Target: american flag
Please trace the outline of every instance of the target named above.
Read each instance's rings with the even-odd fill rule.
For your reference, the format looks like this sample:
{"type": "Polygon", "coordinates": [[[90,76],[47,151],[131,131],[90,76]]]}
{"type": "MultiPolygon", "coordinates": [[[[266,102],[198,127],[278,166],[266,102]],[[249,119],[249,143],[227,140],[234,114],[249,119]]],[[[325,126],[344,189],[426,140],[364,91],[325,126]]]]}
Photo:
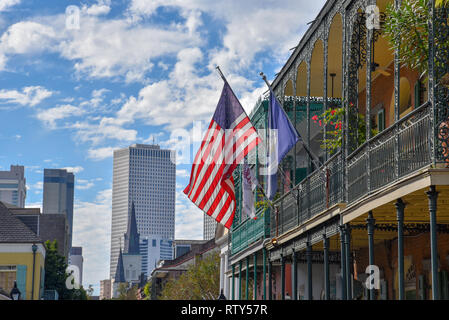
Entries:
{"type": "Polygon", "coordinates": [[[232,173],[250,151],[259,144],[261,140],[240,103],[226,80],[214,115],[196,156],[192,167],[189,185],[185,188],[184,192],[192,202],[207,214],[229,229],[232,225],[236,208],[236,201],[234,183],[232,173]]]}

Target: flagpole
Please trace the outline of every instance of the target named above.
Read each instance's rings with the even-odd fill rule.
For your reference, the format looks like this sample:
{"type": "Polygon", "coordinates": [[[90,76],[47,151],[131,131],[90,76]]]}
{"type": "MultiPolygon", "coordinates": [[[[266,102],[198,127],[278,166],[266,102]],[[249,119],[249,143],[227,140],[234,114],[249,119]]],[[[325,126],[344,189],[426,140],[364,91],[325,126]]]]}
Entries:
{"type": "MultiPolygon", "coordinates": [[[[318,169],[321,167],[321,163],[318,157],[316,157],[305,142],[301,139],[300,141],[302,144],[307,153],[314,163],[317,169],[318,169]]],[[[260,75],[265,82],[271,92],[273,92],[273,90],[264,73],[260,71],[260,75]]],[[[294,127],[296,131],[296,123],[294,127]]],[[[289,119],[288,119],[289,121],[291,120],[289,119]]]]}

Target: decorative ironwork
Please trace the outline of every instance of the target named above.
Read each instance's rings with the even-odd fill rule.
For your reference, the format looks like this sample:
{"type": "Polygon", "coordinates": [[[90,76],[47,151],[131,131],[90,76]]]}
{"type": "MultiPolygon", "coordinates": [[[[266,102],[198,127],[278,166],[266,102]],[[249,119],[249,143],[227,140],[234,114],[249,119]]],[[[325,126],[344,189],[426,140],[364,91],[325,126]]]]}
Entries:
{"type": "Polygon", "coordinates": [[[434,73],[434,92],[435,140],[435,157],[437,162],[443,162],[449,167],[449,83],[449,8],[444,7],[434,8],[433,27],[433,35],[434,55],[433,59],[434,73]]]}

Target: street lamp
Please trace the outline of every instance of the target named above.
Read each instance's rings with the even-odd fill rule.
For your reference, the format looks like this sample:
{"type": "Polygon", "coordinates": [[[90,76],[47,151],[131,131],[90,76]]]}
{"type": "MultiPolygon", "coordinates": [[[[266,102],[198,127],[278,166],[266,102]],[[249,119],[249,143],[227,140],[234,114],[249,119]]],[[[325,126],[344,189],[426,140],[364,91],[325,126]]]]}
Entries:
{"type": "Polygon", "coordinates": [[[10,293],[11,298],[14,300],[20,300],[21,293],[19,289],[17,288],[17,284],[15,280],[14,282],[14,286],[10,293]]]}
{"type": "Polygon", "coordinates": [[[227,300],[223,292],[223,290],[222,288],[219,296],[217,299],[218,300],[227,300]]]}

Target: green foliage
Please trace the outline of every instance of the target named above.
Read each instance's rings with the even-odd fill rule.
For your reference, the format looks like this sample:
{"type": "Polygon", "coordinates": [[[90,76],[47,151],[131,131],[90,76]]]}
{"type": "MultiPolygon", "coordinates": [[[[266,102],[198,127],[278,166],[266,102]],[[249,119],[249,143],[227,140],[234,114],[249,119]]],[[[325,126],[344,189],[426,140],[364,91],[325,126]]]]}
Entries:
{"type": "MultiPolygon", "coordinates": [[[[386,19],[384,33],[386,37],[389,41],[392,49],[400,51],[400,63],[413,70],[417,70],[421,73],[427,73],[428,69],[429,47],[428,37],[429,33],[428,22],[430,21],[429,4],[429,0],[403,0],[400,8],[396,10],[394,4],[390,3],[387,7],[386,12],[386,19]]],[[[438,1],[442,5],[444,1],[438,1]]]]}
{"type": "Polygon", "coordinates": [[[88,300],[87,293],[81,286],[80,289],[71,289],[71,290],[66,287],[66,281],[69,276],[66,272],[67,267],[67,263],[65,261],[65,257],[60,255],[57,250],[58,250],[58,245],[56,239],[52,242],[48,240],[45,243],[46,250],[45,265],[45,279],[44,286],[46,290],[57,290],[60,300],[88,300]]]}
{"type": "MultiPolygon", "coordinates": [[[[337,152],[341,148],[342,142],[342,125],[345,112],[344,106],[339,108],[330,108],[320,116],[314,116],[312,119],[321,126],[326,126],[326,139],[322,140],[321,148],[326,150],[331,156],[337,152]]],[[[366,117],[362,114],[357,114],[357,133],[350,129],[349,135],[357,135],[356,139],[359,146],[366,142],[366,117]]],[[[379,132],[372,128],[371,133],[372,138],[379,132]]],[[[353,108],[354,106],[351,102],[349,108],[353,108]]]]}
{"type": "Polygon", "coordinates": [[[137,296],[138,286],[136,285],[129,287],[128,283],[120,283],[118,289],[117,288],[118,294],[118,300],[137,300],[137,296]]]}
{"type": "Polygon", "coordinates": [[[151,296],[151,289],[152,283],[151,281],[147,283],[146,284],[144,288],[145,300],[150,300],[151,296]]]}
{"type": "Polygon", "coordinates": [[[219,294],[219,272],[220,258],[218,253],[214,253],[201,259],[188,268],[187,272],[183,274],[177,279],[170,279],[165,285],[159,298],[161,300],[215,300],[219,294]]]}

